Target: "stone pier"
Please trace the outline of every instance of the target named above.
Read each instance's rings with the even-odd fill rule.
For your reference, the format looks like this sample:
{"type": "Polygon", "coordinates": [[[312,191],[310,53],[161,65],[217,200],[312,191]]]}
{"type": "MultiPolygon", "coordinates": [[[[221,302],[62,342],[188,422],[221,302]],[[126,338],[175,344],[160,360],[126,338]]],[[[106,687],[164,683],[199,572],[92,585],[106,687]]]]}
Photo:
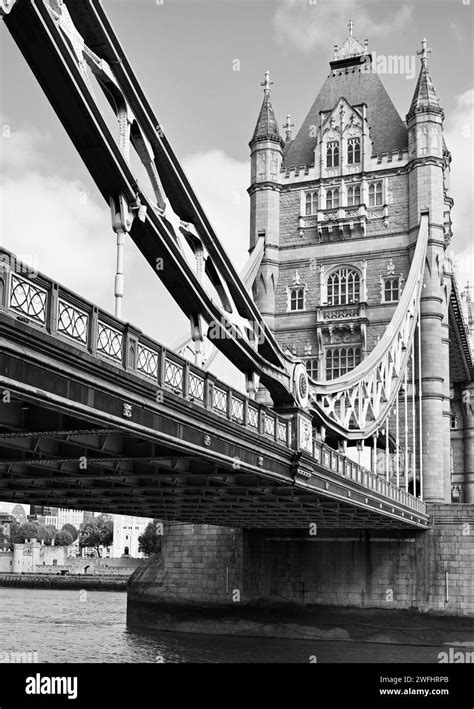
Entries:
{"type": "MultiPolygon", "coordinates": [[[[197,525],[174,524],[165,526],[161,553],[143,562],[130,579],[128,591],[128,625],[187,632],[259,635],[289,637],[292,623],[311,625],[315,609],[320,606],[409,610],[447,615],[474,616],[474,504],[436,504],[429,505],[433,526],[428,532],[320,529],[315,537],[305,530],[246,530],[197,525]]],[[[301,637],[296,630],[293,637],[301,637]]]]}

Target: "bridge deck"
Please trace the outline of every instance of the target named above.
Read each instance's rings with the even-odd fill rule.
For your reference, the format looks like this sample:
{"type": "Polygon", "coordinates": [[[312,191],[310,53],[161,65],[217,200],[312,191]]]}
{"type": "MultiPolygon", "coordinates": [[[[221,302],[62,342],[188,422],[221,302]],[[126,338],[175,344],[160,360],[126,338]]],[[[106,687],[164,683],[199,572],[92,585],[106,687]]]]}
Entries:
{"type": "Polygon", "coordinates": [[[254,402],[142,334],[139,330],[114,318],[40,274],[26,277],[12,256],[3,251],[3,266],[0,270],[0,498],[8,500],[137,515],[187,522],[250,527],[306,527],[313,522],[326,527],[396,527],[427,528],[428,520],[424,503],[375,473],[366,470],[320,441],[305,442],[301,435],[305,414],[294,410],[279,414],[254,402]]]}

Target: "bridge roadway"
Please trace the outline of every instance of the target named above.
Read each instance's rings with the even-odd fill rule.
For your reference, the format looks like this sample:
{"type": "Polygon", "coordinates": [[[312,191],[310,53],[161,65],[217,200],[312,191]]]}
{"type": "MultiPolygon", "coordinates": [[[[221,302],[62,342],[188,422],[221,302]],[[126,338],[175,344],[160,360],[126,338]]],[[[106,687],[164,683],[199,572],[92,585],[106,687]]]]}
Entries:
{"type": "Polygon", "coordinates": [[[140,330],[113,317],[41,274],[31,274],[3,248],[0,252],[0,500],[154,517],[165,520],[243,527],[304,528],[313,522],[325,528],[428,528],[425,503],[375,473],[366,470],[322,442],[312,439],[308,415],[294,409],[276,412],[257,403],[144,335],[140,330]]]}

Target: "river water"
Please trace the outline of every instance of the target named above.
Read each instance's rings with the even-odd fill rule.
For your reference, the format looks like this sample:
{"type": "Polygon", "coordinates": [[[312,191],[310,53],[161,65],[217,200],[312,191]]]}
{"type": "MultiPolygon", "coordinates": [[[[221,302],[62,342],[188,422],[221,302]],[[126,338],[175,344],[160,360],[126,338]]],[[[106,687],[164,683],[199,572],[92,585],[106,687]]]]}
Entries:
{"type": "Polygon", "coordinates": [[[177,663],[187,662],[214,663],[226,662],[307,663],[317,658],[317,663],[338,662],[436,662],[437,648],[389,645],[377,643],[275,639],[229,636],[212,636],[152,631],[131,630],[126,628],[126,593],[91,591],[0,588],[0,624],[1,652],[6,653],[37,653],[37,661],[41,663],[66,662],[152,663],[156,662],[177,663]]]}

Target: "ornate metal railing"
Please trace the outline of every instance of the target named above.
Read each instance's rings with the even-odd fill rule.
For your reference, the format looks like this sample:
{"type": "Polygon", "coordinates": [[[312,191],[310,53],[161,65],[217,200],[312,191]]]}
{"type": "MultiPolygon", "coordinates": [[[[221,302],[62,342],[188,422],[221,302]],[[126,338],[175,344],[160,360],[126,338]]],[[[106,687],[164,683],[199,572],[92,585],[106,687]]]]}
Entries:
{"type": "Polygon", "coordinates": [[[0,309],[8,312],[21,322],[40,329],[78,349],[100,359],[109,366],[118,367],[156,384],[158,390],[169,392],[202,407],[215,414],[273,441],[278,445],[291,450],[303,450],[316,464],[424,515],[425,503],[376,473],[368,470],[314,437],[310,418],[303,412],[284,416],[250,399],[183,357],[167,349],[131,325],[115,318],[41,274],[23,275],[28,271],[8,252],[0,248],[0,309]]]}
{"type": "Polygon", "coordinates": [[[291,448],[292,424],[291,417],[282,417],[220,381],[211,374],[153,340],[131,325],[113,317],[62,286],[53,282],[41,274],[33,273],[6,250],[0,249],[0,307],[9,311],[20,321],[39,328],[82,350],[106,362],[138,375],[164,389],[186,399],[236,423],[275,441],[278,445],[291,448]]]}
{"type": "Polygon", "coordinates": [[[336,306],[320,306],[317,310],[317,320],[321,322],[329,322],[336,321],[336,322],[367,317],[366,316],[366,308],[365,303],[357,303],[353,304],[349,304],[336,306]]]}

